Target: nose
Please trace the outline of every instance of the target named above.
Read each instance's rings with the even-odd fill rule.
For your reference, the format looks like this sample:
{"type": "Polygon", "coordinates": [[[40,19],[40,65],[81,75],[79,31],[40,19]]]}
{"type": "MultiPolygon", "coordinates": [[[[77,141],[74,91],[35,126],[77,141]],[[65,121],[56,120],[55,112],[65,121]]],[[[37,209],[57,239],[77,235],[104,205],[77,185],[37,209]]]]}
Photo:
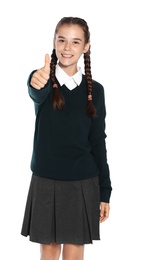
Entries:
{"type": "Polygon", "coordinates": [[[66,42],[65,46],[65,50],[67,50],[71,49],[71,43],[70,42],[66,42]]]}

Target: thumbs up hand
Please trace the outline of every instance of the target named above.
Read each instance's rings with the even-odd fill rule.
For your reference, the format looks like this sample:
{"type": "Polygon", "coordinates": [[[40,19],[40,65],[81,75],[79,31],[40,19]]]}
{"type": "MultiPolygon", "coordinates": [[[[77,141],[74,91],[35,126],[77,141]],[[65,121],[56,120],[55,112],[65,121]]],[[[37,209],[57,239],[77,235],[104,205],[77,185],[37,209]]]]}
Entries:
{"type": "Polygon", "coordinates": [[[50,74],[50,58],[48,54],[46,54],[45,57],[45,63],[44,67],[43,67],[39,69],[32,75],[31,82],[30,81],[31,86],[38,90],[42,89],[40,88],[44,88],[44,87],[48,81],[50,74]]]}

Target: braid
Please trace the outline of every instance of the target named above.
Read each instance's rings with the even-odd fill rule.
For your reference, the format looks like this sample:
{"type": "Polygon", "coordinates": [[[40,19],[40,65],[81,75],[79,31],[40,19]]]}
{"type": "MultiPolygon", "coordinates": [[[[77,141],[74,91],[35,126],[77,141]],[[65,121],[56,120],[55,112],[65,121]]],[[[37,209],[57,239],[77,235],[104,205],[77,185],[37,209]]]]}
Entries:
{"type": "Polygon", "coordinates": [[[90,117],[91,116],[95,117],[96,115],[96,110],[93,104],[92,99],[92,80],[91,69],[90,54],[90,47],[89,49],[85,54],[84,52],[84,57],[85,73],[87,82],[88,94],[88,98],[87,113],[90,117]]]}
{"type": "Polygon", "coordinates": [[[57,58],[56,53],[54,48],[51,56],[50,71],[50,77],[52,82],[53,88],[53,108],[56,109],[56,107],[61,110],[63,108],[64,104],[64,99],[58,88],[58,87],[55,75],[55,69],[57,62],[57,58]]]}

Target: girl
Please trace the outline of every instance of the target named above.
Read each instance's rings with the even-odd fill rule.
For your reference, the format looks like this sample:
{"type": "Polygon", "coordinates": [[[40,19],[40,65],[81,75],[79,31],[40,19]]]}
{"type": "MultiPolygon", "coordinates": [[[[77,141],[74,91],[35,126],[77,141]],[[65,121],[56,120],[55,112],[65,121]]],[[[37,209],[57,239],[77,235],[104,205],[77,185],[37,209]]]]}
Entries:
{"type": "Polygon", "coordinates": [[[77,17],[63,17],[56,26],[54,37],[54,48],[50,60],[49,55],[45,55],[45,63],[44,67],[31,73],[28,83],[29,95],[33,99],[35,106],[36,119],[32,158],[31,163],[32,178],[29,190],[21,234],[29,237],[31,241],[41,244],[41,260],[59,260],[62,245],[62,260],[83,260],[84,250],[84,245],[100,239],[99,228],[99,223],[105,221],[109,215],[109,203],[112,190],[109,171],[109,167],[107,162],[105,138],[105,117],[106,113],[105,109],[104,90],[102,85],[94,80],[92,81],[90,59],[90,35],[88,26],[85,20],[77,17]],[[85,75],[81,72],[81,68],[77,65],[78,61],[82,54],[84,55],[85,75]]]}

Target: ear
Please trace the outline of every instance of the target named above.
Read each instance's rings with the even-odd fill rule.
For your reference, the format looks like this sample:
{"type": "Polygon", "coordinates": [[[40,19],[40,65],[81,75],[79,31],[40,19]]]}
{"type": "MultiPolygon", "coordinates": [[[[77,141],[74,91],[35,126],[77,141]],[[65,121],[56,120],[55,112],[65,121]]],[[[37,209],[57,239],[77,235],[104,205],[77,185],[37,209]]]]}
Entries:
{"type": "Polygon", "coordinates": [[[84,48],[83,53],[85,53],[89,50],[90,46],[90,42],[86,43],[88,44],[85,44],[84,48]]]}

